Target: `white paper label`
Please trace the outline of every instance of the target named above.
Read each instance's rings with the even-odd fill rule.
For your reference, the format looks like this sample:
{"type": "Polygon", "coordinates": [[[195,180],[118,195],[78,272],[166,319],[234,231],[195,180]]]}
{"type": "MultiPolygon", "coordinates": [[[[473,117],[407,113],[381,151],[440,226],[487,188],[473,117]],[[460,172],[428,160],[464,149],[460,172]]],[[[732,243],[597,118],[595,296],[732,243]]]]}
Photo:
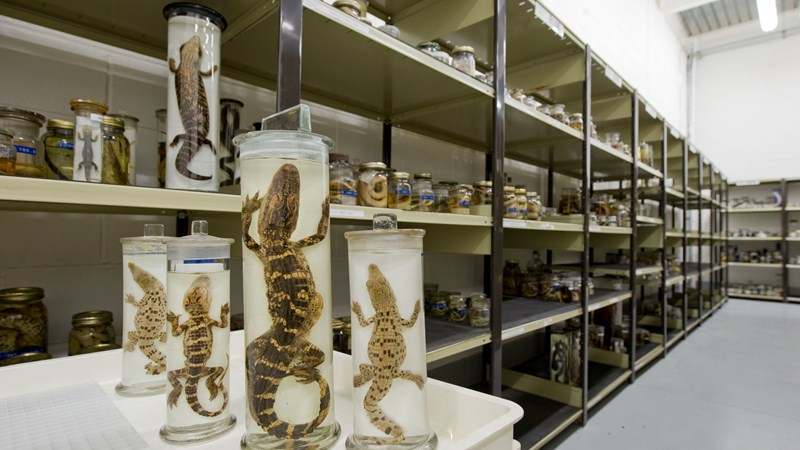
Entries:
{"type": "Polygon", "coordinates": [[[544,23],[557,35],[562,38],[564,37],[564,26],[560,22],[560,21],[550,14],[547,10],[537,3],[535,6],[535,16],[539,18],[544,23]]]}
{"type": "Polygon", "coordinates": [[[754,180],[752,181],[738,181],[734,184],[737,186],[755,186],[760,185],[760,181],[754,180]]]}
{"type": "Polygon", "coordinates": [[[103,115],[92,113],[90,114],[90,119],[91,121],[95,121],[101,123],[103,119],[103,115]]]}
{"type": "Polygon", "coordinates": [[[622,78],[614,71],[609,67],[607,65],[605,68],[605,76],[613,83],[618,87],[622,87],[622,78]]]}
{"type": "Polygon", "coordinates": [[[526,223],[524,221],[511,219],[504,219],[503,224],[504,227],[511,228],[524,228],[526,227],[526,223]]]}
{"type": "Polygon", "coordinates": [[[331,217],[344,217],[361,218],[365,217],[364,211],[357,210],[341,209],[332,206],[330,213],[331,217]]]}
{"type": "Polygon", "coordinates": [[[537,228],[543,230],[551,230],[555,229],[555,225],[551,223],[541,222],[537,224],[537,228]]]}

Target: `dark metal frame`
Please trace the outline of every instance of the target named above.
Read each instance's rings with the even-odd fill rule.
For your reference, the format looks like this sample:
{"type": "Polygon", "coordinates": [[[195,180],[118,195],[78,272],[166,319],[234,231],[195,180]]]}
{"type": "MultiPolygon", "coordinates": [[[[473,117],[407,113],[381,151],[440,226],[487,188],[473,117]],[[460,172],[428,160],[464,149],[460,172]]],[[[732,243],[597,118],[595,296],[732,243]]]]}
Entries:
{"type": "Polygon", "coordinates": [[[717,271],[714,270],[716,262],[716,248],[715,244],[716,222],[716,208],[714,204],[715,196],[715,191],[714,186],[715,180],[714,169],[713,165],[709,163],[709,178],[710,194],[709,207],[710,215],[709,219],[710,223],[709,254],[710,266],[711,270],[709,278],[709,282],[711,297],[710,299],[711,311],[714,312],[714,299],[717,275],[717,271]]]}
{"type": "Polygon", "coordinates": [[[667,288],[666,284],[667,280],[667,248],[666,244],[667,240],[666,235],[667,226],[666,215],[667,195],[666,188],[668,155],[668,132],[666,122],[662,122],[662,172],[659,213],[663,223],[662,228],[662,246],[661,259],[662,271],[661,285],[659,289],[659,293],[661,302],[662,322],[663,348],[662,358],[666,357],[667,353],[668,336],[667,315],[667,288]]]}
{"type": "MultiPolygon", "coordinates": [[[[583,289],[581,289],[581,305],[582,309],[581,322],[582,333],[581,338],[581,359],[582,411],[581,424],[585,425],[588,420],[588,379],[589,369],[588,346],[589,298],[588,283],[590,267],[590,238],[591,178],[592,171],[591,160],[591,127],[584,125],[583,130],[584,137],[582,152],[583,159],[582,178],[582,209],[584,214],[583,221],[583,249],[581,261],[581,278],[583,289]]],[[[590,46],[586,44],[584,65],[585,73],[585,78],[583,86],[583,108],[582,113],[584,118],[591,118],[592,51],[590,46]]]]}
{"type": "Polygon", "coordinates": [[[682,158],[683,194],[684,192],[683,207],[683,250],[682,261],[684,277],[683,286],[683,320],[684,340],[688,338],[688,287],[689,283],[688,274],[688,249],[689,245],[688,234],[688,228],[689,194],[688,190],[689,186],[689,174],[688,167],[689,147],[688,142],[684,139],[683,145],[682,158]]]}
{"type": "Polygon", "coordinates": [[[701,154],[699,152],[696,154],[698,161],[698,182],[697,186],[698,196],[697,202],[698,220],[698,249],[697,262],[698,268],[697,279],[698,303],[699,318],[701,325],[703,321],[704,309],[704,304],[702,283],[703,279],[702,257],[703,241],[703,222],[702,218],[703,202],[702,190],[703,186],[703,163],[701,154]]]}
{"type": "Polygon", "coordinates": [[[781,249],[783,261],[782,264],[782,278],[783,302],[788,302],[789,292],[789,276],[787,264],[789,260],[788,243],[787,237],[788,233],[788,213],[786,209],[786,206],[788,202],[788,183],[786,179],[781,179],[780,186],[782,196],[781,217],[782,215],[781,232],[782,237],[781,242],[781,249]]]}
{"type": "Polygon", "coordinates": [[[302,1],[288,0],[280,0],[279,13],[278,54],[278,74],[276,92],[276,113],[299,104],[301,96],[301,75],[303,6],[302,1]]]}
{"type": "Polygon", "coordinates": [[[635,366],[636,360],[637,303],[640,296],[637,290],[637,279],[636,274],[637,256],[639,251],[638,244],[638,172],[638,153],[637,149],[639,144],[639,100],[638,91],[634,90],[631,96],[632,101],[631,110],[632,115],[631,144],[633,151],[633,160],[631,166],[631,196],[630,219],[632,231],[630,237],[629,272],[631,297],[629,307],[630,326],[628,347],[629,351],[629,366],[631,370],[631,375],[629,380],[631,384],[635,382],[636,374],[635,366]]]}

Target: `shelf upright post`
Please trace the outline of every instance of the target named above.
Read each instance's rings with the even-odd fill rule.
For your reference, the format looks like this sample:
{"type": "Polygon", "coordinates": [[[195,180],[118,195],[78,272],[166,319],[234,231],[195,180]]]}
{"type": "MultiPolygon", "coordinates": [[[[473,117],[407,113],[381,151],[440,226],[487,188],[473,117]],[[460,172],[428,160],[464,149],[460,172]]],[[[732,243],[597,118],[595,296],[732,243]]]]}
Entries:
{"type": "Polygon", "coordinates": [[[631,109],[632,115],[632,124],[631,145],[634,150],[631,168],[631,197],[630,218],[632,229],[630,240],[629,262],[630,290],[632,295],[629,306],[630,328],[628,348],[629,348],[629,366],[631,370],[630,383],[634,384],[636,376],[635,366],[636,360],[637,303],[641,295],[637,295],[636,267],[637,263],[638,247],[638,174],[639,116],[639,102],[638,91],[634,90],[631,97],[632,101],[631,109]]]}
{"type": "Polygon", "coordinates": [[[723,178],[724,186],[725,199],[723,203],[723,206],[725,210],[725,222],[724,226],[725,246],[724,250],[725,252],[725,262],[726,266],[724,272],[724,294],[726,298],[728,297],[729,273],[730,251],[730,245],[729,238],[730,240],[729,225],[729,201],[730,187],[727,178],[723,178]]]}
{"type": "Polygon", "coordinates": [[[685,340],[688,336],[688,252],[689,243],[688,240],[688,211],[689,205],[688,200],[689,196],[688,187],[689,182],[688,175],[688,143],[684,138],[682,153],[682,166],[683,188],[684,197],[683,200],[683,222],[682,226],[683,230],[682,247],[682,268],[684,276],[683,287],[683,313],[682,317],[684,334],[683,339],[685,340]]]}
{"type": "Polygon", "coordinates": [[[666,357],[667,351],[668,334],[667,319],[667,288],[666,284],[667,278],[667,260],[666,231],[667,227],[666,212],[667,198],[666,185],[667,175],[668,132],[666,122],[662,122],[662,151],[661,164],[662,172],[659,213],[663,223],[662,227],[662,251],[661,253],[662,275],[660,291],[660,299],[662,307],[662,336],[664,337],[662,357],[666,357]]]}
{"type": "Polygon", "coordinates": [[[714,234],[715,234],[717,225],[716,218],[716,211],[714,203],[715,195],[715,191],[714,187],[715,181],[714,166],[709,162],[709,175],[710,197],[709,207],[710,213],[710,225],[709,254],[711,272],[709,277],[711,298],[711,310],[713,311],[715,291],[717,284],[717,271],[715,271],[716,255],[716,242],[714,234]]]}
{"type": "Polygon", "coordinates": [[[489,375],[492,395],[500,396],[502,389],[502,277],[503,255],[503,190],[497,188],[503,186],[504,168],[505,120],[506,39],[506,0],[494,0],[494,45],[495,65],[493,116],[493,168],[492,180],[493,184],[492,211],[491,265],[491,344],[491,357],[489,375]]]}
{"type": "Polygon", "coordinates": [[[278,66],[276,111],[279,112],[300,104],[301,85],[302,23],[303,8],[302,1],[292,0],[280,0],[279,11],[278,56],[278,66]]]}
{"type": "Polygon", "coordinates": [[[781,215],[782,219],[781,228],[782,276],[783,302],[788,302],[788,270],[787,266],[789,257],[788,252],[788,244],[787,240],[788,228],[788,213],[786,209],[786,206],[788,202],[788,184],[786,179],[781,179],[780,186],[782,200],[781,209],[781,215]]]}
{"type": "MultiPolygon", "coordinates": [[[[553,161],[552,155],[553,151],[551,148],[550,153],[550,163],[548,167],[547,176],[547,207],[553,207],[554,205],[553,201],[554,197],[554,178],[553,161]]],[[[548,248],[546,255],[546,262],[548,266],[552,266],[553,262],[553,251],[548,248]]]]}
{"type": "Polygon", "coordinates": [[[388,121],[384,121],[382,128],[382,162],[388,166],[386,167],[391,167],[392,147],[392,126],[391,122],[387,120],[388,121]]]}
{"type": "MultiPolygon", "coordinates": [[[[589,370],[588,349],[589,293],[587,288],[590,268],[590,218],[589,214],[591,206],[590,190],[592,174],[591,159],[591,127],[585,125],[583,129],[582,156],[583,160],[582,175],[582,201],[583,223],[583,246],[581,260],[581,280],[583,288],[581,290],[581,362],[582,410],[581,425],[585,426],[588,419],[588,376],[589,370]]],[[[588,43],[585,48],[585,59],[584,63],[585,77],[583,88],[583,117],[587,118],[591,117],[592,50],[588,43]]]]}
{"type": "Polygon", "coordinates": [[[704,315],[703,282],[702,254],[703,244],[703,222],[702,218],[703,202],[703,198],[702,194],[703,188],[703,160],[702,155],[697,151],[698,166],[697,170],[698,176],[698,183],[697,187],[698,195],[697,205],[698,217],[698,274],[697,282],[698,290],[698,298],[699,302],[698,306],[700,323],[702,324],[704,315]]]}

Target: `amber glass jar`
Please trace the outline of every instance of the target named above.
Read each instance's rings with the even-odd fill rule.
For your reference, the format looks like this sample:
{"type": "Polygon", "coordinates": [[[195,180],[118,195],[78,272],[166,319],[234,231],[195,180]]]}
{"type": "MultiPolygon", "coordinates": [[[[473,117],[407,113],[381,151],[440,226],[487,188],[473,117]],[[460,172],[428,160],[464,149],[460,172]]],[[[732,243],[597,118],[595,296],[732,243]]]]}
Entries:
{"type": "Polygon", "coordinates": [[[72,316],[72,328],[69,334],[68,352],[69,356],[84,353],[92,352],[92,347],[98,346],[102,345],[102,349],[120,348],[116,343],[116,334],[113,325],[113,314],[109,311],[94,310],[78,313],[72,316]]]}

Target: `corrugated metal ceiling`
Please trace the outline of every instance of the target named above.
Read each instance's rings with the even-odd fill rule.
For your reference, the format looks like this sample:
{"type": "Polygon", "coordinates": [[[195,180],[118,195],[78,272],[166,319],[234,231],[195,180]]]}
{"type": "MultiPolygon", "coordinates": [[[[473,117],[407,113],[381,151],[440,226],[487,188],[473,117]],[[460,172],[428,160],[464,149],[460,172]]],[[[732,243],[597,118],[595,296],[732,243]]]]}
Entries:
{"type": "MultiPolygon", "coordinates": [[[[698,7],[683,11],[679,13],[682,22],[685,29],[690,36],[694,36],[700,34],[758,19],[756,0],[717,0],[698,7]]],[[[785,11],[796,9],[800,6],[800,0],[777,0],[779,13],[785,11]]]]}

